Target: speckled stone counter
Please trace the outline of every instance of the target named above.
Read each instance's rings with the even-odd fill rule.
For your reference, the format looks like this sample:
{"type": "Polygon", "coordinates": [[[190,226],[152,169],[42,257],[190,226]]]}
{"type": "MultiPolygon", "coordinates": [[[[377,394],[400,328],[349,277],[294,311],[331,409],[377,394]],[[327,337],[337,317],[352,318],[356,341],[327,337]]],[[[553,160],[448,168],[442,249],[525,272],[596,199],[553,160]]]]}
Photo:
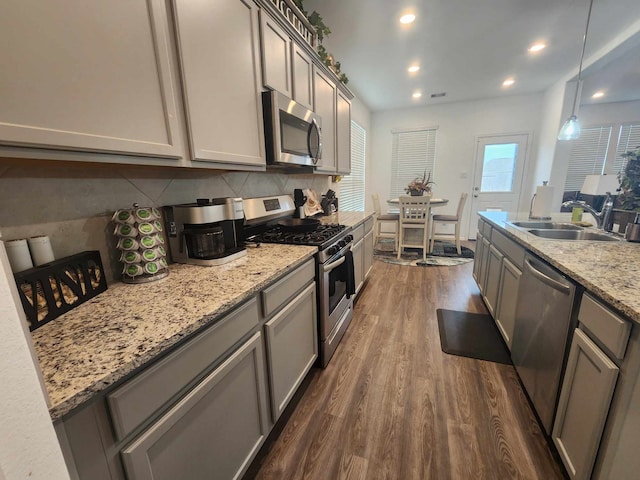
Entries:
{"type": "Polygon", "coordinates": [[[53,420],[59,418],[154,358],[186,337],[213,323],[227,311],[251,297],[278,278],[303,263],[317,251],[316,247],[262,244],[259,248],[247,248],[247,256],[218,267],[171,264],[169,277],[152,283],[135,285],[119,283],[109,286],[107,291],[33,332],[33,340],[51,403],[50,413],[53,420]]]}
{"type": "MultiPolygon", "coordinates": [[[[541,238],[507,223],[515,221],[527,221],[529,216],[525,213],[518,214],[503,212],[480,212],[481,216],[494,226],[499,228],[508,236],[542,258],[635,322],[640,323],[640,276],[637,271],[640,264],[640,243],[631,243],[623,240],[618,242],[551,240],[541,238]]],[[[570,214],[557,214],[553,216],[553,221],[570,222],[570,214]]]]}

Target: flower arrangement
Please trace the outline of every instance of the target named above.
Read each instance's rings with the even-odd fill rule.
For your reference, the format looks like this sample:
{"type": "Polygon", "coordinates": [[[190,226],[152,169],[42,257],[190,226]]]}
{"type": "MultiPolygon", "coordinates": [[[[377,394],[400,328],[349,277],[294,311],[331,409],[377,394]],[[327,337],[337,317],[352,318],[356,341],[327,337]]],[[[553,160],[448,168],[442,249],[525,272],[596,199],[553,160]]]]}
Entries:
{"type": "Polygon", "coordinates": [[[621,192],[618,196],[617,201],[620,206],[625,210],[640,211],[640,146],[635,149],[623,153],[621,156],[626,159],[626,165],[624,171],[619,173],[618,178],[620,182],[620,186],[621,192]]]}
{"type": "Polygon", "coordinates": [[[431,186],[435,184],[431,179],[431,171],[427,174],[426,169],[422,177],[423,178],[417,177],[407,185],[404,192],[414,195],[421,195],[425,192],[431,193],[431,186]]]}

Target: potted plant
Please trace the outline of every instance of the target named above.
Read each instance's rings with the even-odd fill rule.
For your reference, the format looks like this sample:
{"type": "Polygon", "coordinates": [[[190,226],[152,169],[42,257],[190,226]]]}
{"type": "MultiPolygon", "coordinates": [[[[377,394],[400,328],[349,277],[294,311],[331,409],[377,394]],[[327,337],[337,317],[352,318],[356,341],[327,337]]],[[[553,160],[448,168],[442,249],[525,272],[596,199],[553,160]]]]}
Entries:
{"type": "Polygon", "coordinates": [[[431,186],[435,184],[431,179],[431,171],[427,174],[426,169],[422,177],[423,178],[417,177],[409,183],[404,191],[412,196],[422,196],[425,192],[430,195],[431,191],[431,186]]]}

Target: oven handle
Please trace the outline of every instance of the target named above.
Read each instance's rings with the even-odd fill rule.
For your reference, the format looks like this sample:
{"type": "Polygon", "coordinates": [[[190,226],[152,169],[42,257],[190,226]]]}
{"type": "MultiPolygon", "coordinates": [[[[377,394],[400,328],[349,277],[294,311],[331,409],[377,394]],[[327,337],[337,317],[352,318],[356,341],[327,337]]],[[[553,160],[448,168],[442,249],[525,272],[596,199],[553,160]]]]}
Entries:
{"type": "Polygon", "coordinates": [[[334,262],[331,263],[323,266],[323,273],[327,273],[331,271],[341,265],[345,262],[345,258],[344,256],[334,262]]]}

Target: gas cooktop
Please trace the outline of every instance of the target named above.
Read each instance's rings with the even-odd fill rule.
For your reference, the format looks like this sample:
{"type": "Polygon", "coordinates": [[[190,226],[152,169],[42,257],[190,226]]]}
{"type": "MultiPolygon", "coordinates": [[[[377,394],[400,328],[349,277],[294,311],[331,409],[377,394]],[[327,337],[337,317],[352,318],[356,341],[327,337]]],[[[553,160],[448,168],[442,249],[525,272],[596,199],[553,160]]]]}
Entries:
{"type": "Polygon", "coordinates": [[[322,247],[325,243],[338,235],[346,228],[345,225],[331,224],[319,225],[313,231],[307,232],[293,232],[281,227],[277,225],[269,227],[265,231],[260,234],[255,235],[248,240],[265,243],[296,244],[322,247]]]}

